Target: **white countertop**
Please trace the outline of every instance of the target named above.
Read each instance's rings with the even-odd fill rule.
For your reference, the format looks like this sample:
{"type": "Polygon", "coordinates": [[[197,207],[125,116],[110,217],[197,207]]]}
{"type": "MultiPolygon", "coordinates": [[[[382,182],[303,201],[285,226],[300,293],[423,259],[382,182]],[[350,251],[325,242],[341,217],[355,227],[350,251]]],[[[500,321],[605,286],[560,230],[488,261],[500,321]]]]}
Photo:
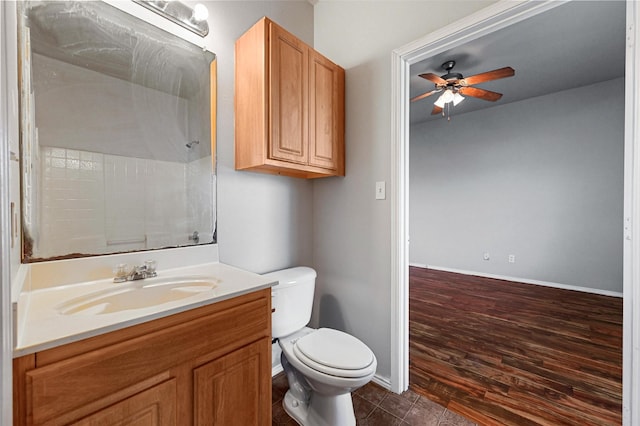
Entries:
{"type": "Polygon", "coordinates": [[[119,286],[110,279],[99,280],[76,284],[72,284],[23,292],[19,298],[26,298],[21,305],[25,307],[23,322],[18,330],[16,347],[14,351],[14,357],[18,357],[109,332],[249,293],[278,284],[271,279],[217,262],[165,270],[158,270],[158,277],[165,278],[194,276],[211,278],[217,284],[214,289],[195,294],[185,299],[171,301],[150,307],[97,314],[89,312],[80,312],[70,315],[63,315],[57,308],[60,304],[85,295],[119,286]]]}

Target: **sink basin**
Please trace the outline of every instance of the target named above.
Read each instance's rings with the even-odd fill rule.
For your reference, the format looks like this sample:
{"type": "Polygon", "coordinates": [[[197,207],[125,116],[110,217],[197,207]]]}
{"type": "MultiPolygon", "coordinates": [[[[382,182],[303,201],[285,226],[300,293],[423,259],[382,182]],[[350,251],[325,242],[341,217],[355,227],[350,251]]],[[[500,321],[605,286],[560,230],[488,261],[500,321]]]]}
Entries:
{"type": "Polygon", "coordinates": [[[207,292],[213,292],[219,281],[210,277],[192,277],[149,278],[142,280],[113,284],[113,288],[92,293],[66,301],[56,306],[56,310],[63,315],[99,315],[151,307],[171,302],[195,297],[207,292]]]}

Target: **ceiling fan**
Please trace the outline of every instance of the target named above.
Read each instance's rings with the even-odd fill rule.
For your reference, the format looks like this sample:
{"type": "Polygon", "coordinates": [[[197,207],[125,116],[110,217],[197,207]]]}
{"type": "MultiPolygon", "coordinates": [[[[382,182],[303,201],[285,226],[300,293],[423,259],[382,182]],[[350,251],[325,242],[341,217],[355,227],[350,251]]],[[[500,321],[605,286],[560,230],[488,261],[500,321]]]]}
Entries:
{"type": "Polygon", "coordinates": [[[456,63],[455,61],[451,60],[442,64],[442,68],[446,71],[446,75],[438,76],[432,73],[424,73],[419,76],[434,83],[435,89],[414,97],[410,100],[413,102],[427,97],[437,93],[442,93],[435,103],[432,111],[432,115],[442,113],[444,106],[452,102],[454,106],[464,99],[463,95],[494,102],[501,98],[503,94],[471,86],[481,83],[513,76],[515,75],[514,69],[510,67],[506,67],[474,75],[466,78],[461,74],[456,72],[451,72],[456,63]]]}

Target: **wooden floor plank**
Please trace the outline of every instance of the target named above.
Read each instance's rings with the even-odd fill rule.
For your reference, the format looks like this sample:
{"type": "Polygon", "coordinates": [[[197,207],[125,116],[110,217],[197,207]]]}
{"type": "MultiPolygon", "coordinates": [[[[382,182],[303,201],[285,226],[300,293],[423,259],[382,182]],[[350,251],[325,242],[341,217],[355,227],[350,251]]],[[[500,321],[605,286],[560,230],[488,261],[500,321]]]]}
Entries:
{"type": "Polygon", "coordinates": [[[413,390],[483,425],[619,425],[622,420],[622,299],[613,297],[411,267],[409,316],[410,346],[410,383],[413,390]]]}

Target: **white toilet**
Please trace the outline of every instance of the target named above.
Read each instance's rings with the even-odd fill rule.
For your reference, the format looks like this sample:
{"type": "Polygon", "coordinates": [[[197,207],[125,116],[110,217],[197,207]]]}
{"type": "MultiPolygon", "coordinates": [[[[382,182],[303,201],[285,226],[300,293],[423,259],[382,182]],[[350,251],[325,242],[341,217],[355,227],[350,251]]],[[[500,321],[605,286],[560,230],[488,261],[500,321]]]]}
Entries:
{"type": "Polygon", "coordinates": [[[351,392],[368,383],[376,373],[377,361],[372,351],[362,342],[349,334],[329,328],[311,329],[306,326],[311,316],[315,285],[316,273],[313,269],[306,267],[298,267],[265,274],[280,283],[272,288],[272,306],[275,310],[272,316],[272,336],[279,339],[279,343],[282,350],[281,361],[289,383],[289,389],[284,398],[283,405],[286,412],[300,424],[304,426],[350,426],[356,424],[352,401],[351,392]]]}

